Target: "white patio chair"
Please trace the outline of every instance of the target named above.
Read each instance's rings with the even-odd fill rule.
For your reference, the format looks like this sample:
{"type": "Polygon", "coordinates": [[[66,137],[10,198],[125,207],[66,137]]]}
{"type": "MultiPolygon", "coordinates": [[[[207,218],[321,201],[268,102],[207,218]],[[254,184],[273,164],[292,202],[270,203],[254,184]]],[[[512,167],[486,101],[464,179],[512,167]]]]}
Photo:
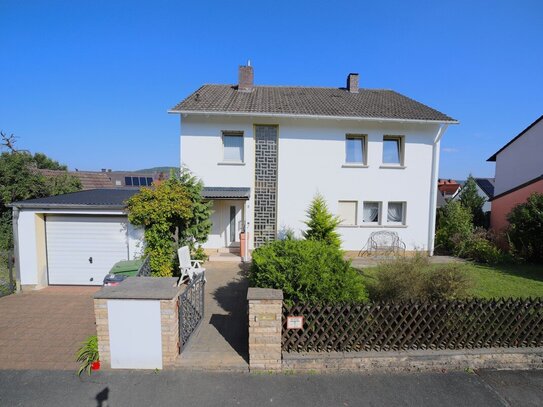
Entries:
{"type": "Polygon", "coordinates": [[[205,268],[201,266],[202,261],[198,260],[191,260],[190,254],[190,250],[188,246],[184,246],[178,249],[178,253],[181,278],[180,276],[179,284],[181,284],[188,278],[189,282],[193,280],[195,276],[201,275],[205,272],[205,268]]]}

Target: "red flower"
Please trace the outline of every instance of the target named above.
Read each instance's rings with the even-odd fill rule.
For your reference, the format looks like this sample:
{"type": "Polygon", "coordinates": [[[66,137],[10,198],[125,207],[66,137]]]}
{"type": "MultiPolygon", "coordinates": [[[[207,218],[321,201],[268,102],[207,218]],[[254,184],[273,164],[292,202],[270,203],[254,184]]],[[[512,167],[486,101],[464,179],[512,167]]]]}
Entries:
{"type": "Polygon", "coordinates": [[[100,368],[100,361],[98,360],[99,361],[92,362],[91,366],[91,370],[96,371],[94,370],[99,370],[100,368]]]}

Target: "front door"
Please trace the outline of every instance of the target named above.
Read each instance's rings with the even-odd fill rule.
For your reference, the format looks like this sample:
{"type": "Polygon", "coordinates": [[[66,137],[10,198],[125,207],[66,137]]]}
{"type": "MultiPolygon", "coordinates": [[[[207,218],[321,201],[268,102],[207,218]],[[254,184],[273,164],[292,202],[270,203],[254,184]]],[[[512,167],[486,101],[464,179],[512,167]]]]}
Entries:
{"type": "Polygon", "coordinates": [[[227,206],[227,218],[226,239],[226,243],[228,247],[235,246],[239,246],[239,229],[241,221],[241,205],[238,203],[229,203],[227,206]]]}

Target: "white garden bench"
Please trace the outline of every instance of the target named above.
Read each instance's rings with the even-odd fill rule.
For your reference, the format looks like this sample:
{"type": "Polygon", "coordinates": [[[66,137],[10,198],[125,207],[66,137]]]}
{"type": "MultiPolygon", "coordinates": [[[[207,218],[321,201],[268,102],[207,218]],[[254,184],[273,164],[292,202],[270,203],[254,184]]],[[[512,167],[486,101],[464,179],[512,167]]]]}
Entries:
{"type": "Polygon", "coordinates": [[[359,253],[359,255],[367,254],[372,256],[377,255],[381,255],[383,256],[405,254],[406,246],[404,242],[400,238],[396,232],[388,231],[379,231],[375,232],[372,232],[365,247],[367,249],[362,249],[359,253]]]}

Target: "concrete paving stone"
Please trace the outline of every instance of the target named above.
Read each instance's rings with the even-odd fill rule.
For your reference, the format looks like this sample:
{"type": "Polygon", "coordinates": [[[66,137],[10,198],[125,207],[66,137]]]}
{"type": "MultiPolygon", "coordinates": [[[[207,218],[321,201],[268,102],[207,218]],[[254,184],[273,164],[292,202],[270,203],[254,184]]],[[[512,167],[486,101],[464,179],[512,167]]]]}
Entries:
{"type": "Polygon", "coordinates": [[[0,361],[9,360],[9,363],[0,363],[0,369],[55,369],[59,366],[76,366],[74,359],[74,353],[82,342],[90,335],[95,333],[94,315],[92,295],[97,291],[97,287],[48,287],[42,290],[11,295],[0,299],[0,339],[4,345],[0,347],[0,361]]]}

